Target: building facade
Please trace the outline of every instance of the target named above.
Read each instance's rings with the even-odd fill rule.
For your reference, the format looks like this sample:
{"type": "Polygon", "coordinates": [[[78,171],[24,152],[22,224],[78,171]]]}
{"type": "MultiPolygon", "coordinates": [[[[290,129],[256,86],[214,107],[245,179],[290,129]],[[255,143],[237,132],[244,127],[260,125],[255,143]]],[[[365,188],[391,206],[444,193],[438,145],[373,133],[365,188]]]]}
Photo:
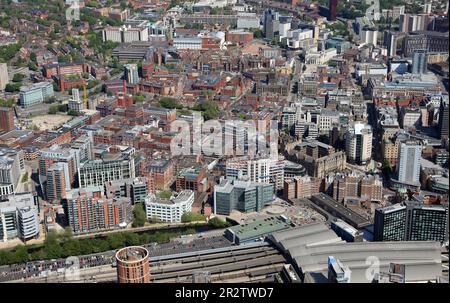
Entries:
{"type": "Polygon", "coordinates": [[[448,206],[440,205],[426,205],[420,202],[408,201],[407,202],[377,209],[375,213],[374,230],[374,241],[435,241],[444,242],[448,240],[448,206]]]}
{"type": "Polygon", "coordinates": [[[22,87],[20,90],[19,97],[20,105],[25,108],[34,105],[38,104],[43,103],[45,99],[53,96],[54,94],[53,87],[52,83],[48,82],[40,82],[27,87],[22,87]]]}
{"type": "Polygon", "coordinates": [[[127,247],[121,249],[116,253],[115,257],[117,268],[118,283],[150,283],[150,265],[149,254],[148,250],[143,247],[137,246],[133,246],[127,247]]]}
{"type": "Polygon", "coordinates": [[[194,202],[194,191],[190,190],[182,190],[177,194],[168,199],[163,199],[157,198],[156,194],[149,194],[145,199],[145,207],[148,221],[159,220],[165,222],[181,222],[181,218],[184,213],[192,211],[192,206],[194,202]]]}
{"type": "Polygon", "coordinates": [[[362,165],[366,164],[371,161],[372,155],[372,131],[371,126],[363,123],[355,123],[353,127],[350,128],[346,135],[346,153],[348,161],[362,165]]]}
{"type": "Polygon", "coordinates": [[[274,188],[272,184],[266,184],[248,181],[242,181],[236,180],[232,182],[228,180],[222,180],[222,182],[214,187],[214,214],[229,215],[233,210],[237,210],[241,212],[248,212],[259,211],[274,200],[274,188]]]}

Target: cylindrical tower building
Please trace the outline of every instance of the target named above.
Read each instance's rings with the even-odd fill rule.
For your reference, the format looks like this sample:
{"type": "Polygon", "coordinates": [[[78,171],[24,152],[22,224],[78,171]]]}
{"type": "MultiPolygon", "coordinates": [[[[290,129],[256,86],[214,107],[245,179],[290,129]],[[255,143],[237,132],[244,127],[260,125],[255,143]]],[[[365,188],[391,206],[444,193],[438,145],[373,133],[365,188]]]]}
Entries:
{"type": "Polygon", "coordinates": [[[149,254],[148,250],[143,247],[139,246],[132,246],[123,248],[116,252],[116,256],[118,280],[119,283],[150,283],[150,278],[149,254]]]}

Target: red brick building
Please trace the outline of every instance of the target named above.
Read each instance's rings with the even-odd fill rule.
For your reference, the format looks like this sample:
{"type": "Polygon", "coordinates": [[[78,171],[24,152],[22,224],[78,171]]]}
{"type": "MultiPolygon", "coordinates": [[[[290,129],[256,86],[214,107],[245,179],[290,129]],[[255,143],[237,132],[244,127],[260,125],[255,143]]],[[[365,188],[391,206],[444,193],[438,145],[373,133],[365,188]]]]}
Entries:
{"type": "Polygon", "coordinates": [[[43,75],[47,78],[52,78],[53,76],[60,75],[76,74],[80,74],[80,75],[88,70],[88,66],[82,63],[58,63],[56,64],[47,64],[43,66],[43,75]]]}
{"type": "Polygon", "coordinates": [[[205,167],[192,167],[183,169],[178,173],[176,181],[176,191],[180,191],[184,189],[188,189],[190,190],[202,192],[206,190],[205,186],[203,186],[203,181],[206,181],[206,171],[205,167]]]}
{"type": "Polygon", "coordinates": [[[234,30],[226,33],[225,39],[228,43],[229,42],[241,45],[242,44],[249,42],[253,40],[253,33],[248,31],[240,30],[234,30]]]}
{"type": "Polygon", "coordinates": [[[81,78],[70,77],[66,77],[61,75],[57,75],[59,76],[56,76],[57,83],[59,87],[61,92],[64,92],[73,88],[77,88],[82,87],[87,84],[86,83],[85,79],[81,78]]]}
{"type": "Polygon", "coordinates": [[[13,108],[5,107],[0,107],[0,132],[8,132],[14,129],[14,112],[13,108]]]}
{"type": "Polygon", "coordinates": [[[153,180],[154,188],[160,190],[164,190],[169,189],[174,180],[174,166],[172,161],[163,159],[152,159],[146,165],[143,171],[143,175],[148,178],[153,180]]]}

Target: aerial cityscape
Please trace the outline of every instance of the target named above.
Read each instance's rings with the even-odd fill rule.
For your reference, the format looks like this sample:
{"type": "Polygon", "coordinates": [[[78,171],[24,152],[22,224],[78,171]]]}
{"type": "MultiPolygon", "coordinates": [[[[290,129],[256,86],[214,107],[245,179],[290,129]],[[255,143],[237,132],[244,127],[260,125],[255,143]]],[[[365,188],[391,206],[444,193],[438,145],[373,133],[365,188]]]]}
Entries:
{"type": "MultiPolygon", "coordinates": [[[[449,216],[449,0],[0,0],[0,283],[224,283],[448,283],[449,216]]],[[[269,288],[241,288],[240,297],[269,297],[269,288]]],[[[206,298],[217,293],[190,292],[183,287],[176,296],[206,298]]]]}

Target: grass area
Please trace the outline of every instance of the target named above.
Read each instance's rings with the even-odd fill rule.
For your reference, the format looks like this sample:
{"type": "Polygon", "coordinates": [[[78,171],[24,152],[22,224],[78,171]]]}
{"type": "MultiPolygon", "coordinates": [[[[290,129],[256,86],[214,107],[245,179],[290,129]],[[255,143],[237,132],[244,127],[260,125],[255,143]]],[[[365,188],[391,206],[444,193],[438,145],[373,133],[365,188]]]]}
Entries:
{"type": "Polygon", "coordinates": [[[157,192],[156,196],[158,197],[156,198],[163,199],[170,199],[170,198],[173,194],[173,192],[169,190],[165,190],[157,192]]]}
{"type": "Polygon", "coordinates": [[[191,212],[187,212],[182,215],[181,220],[183,222],[195,222],[206,221],[206,216],[202,214],[191,212]]]}

